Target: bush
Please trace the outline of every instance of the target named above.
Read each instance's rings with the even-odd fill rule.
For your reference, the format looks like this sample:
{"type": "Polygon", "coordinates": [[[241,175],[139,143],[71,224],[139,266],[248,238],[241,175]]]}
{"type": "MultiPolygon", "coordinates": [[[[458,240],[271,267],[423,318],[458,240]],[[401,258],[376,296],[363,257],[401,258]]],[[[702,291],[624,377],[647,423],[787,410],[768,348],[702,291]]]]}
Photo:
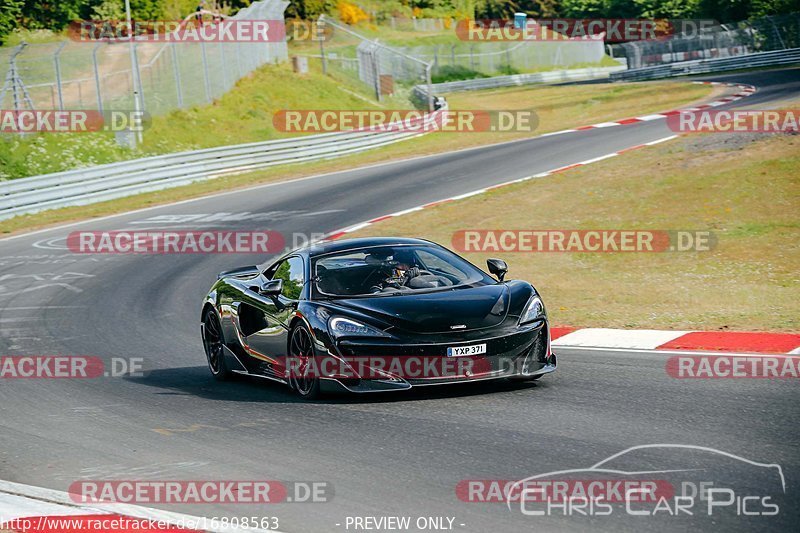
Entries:
{"type": "Polygon", "coordinates": [[[354,25],[369,18],[367,14],[358,6],[343,0],[338,3],[338,7],[340,18],[343,22],[349,25],[354,25]]]}
{"type": "Polygon", "coordinates": [[[485,74],[462,66],[451,66],[449,65],[440,67],[432,73],[432,83],[441,83],[451,81],[465,80],[483,78],[489,77],[485,74]]]}
{"type": "Polygon", "coordinates": [[[521,72],[517,69],[512,66],[505,64],[498,67],[497,70],[500,74],[505,75],[511,75],[520,74],[521,72]]]}

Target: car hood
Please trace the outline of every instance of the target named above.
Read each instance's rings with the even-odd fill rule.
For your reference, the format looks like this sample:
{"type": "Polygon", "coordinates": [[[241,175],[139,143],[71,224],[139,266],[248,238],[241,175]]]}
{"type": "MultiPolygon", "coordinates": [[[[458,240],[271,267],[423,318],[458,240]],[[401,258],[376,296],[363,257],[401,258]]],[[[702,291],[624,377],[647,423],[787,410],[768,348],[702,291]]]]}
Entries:
{"type": "Polygon", "coordinates": [[[500,324],[506,317],[509,307],[509,291],[505,284],[457,288],[450,290],[399,296],[385,296],[337,300],[336,305],[372,317],[402,330],[419,333],[455,332],[490,327],[500,324]]]}

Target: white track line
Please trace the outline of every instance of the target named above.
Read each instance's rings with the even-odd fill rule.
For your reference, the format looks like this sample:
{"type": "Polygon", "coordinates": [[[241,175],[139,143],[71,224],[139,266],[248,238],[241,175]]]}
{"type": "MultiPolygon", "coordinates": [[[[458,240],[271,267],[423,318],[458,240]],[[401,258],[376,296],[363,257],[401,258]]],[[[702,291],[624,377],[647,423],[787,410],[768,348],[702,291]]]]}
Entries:
{"type": "Polygon", "coordinates": [[[557,173],[614,157],[628,151],[665,142],[677,138],[677,135],[671,135],[660,139],[614,152],[573,164],[567,165],[533,175],[505,182],[491,186],[463,193],[459,195],[438,200],[393,213],[383,215],[340,229],[327,233],[321,240],[333,240],[367,227],[375,223],[394,218],[452,201],[456,201],[478,195],[499,188],[533,179],[543,178],[557,173]]]}
{"type": "MultiPolygon", "coordinates": [[[[348,172],[365,170],[422,159],[445,154],[429,154],[356,167],[348,169],[247,187],[228,191],[217,192],[197,197],[104,216],[54,226],[1,238],[0,243],[24,237],[95,222],[99,222],[128,215],[215,198],[233,194],[306,181],[348,172]]],[[[580,131],[576,129],[566,129],[558,131],[542,134],[537,137],[522,138],[493,144],[465,148],[446,152],[446,154],[454,154],[523,142],[538,138],[580,131]]],[[[596,124],[584,127],[582,129],[604,128],[608,124],[622,125],[633,123],[644,120],[653,120],[666,117],[666,114],[646,115],[653,118],[644,118],[640,117],[596,124]]],[[[742,95],[747,97],[758,89],[750,85],[727,83],[728,86],[735,86],[743,90],[742,95]]],[[[722,82],[691,82],[721,86],[722,82]]],[[[545,174],[523,178],[543,177],[545,174]]],[[[659,142],[671,139],[666,137],[659,142]]]]}
{"type": "Polygon", "coordinates": [[[574,346],[562,345],[557,347],[558,349],[586,351],[609,352],[620,352],[624,353],[628,352],[640,354],[648,354],[653,356],[674,355],[701,356],[726,356],[749,357],[782,357],[793,354],[772,354],[752,352],[708,351],[682,350],[653,349],[635,348],[594,347],[588,346],[574,346]]]}

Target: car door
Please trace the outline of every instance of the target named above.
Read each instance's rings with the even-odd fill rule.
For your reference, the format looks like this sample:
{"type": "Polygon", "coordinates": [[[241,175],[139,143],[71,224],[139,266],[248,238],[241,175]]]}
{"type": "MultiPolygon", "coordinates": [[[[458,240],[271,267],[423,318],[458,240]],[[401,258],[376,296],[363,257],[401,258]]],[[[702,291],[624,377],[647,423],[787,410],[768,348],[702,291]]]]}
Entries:
{"type": "Polygon", "coordinates": [[[284,287],[278,296],[253,295],[257,298],[257,306],[243,301],[239,307],[239,320],[245,334],[244,338],[251,356],[261,361],[258,365],[258,371],[271,375],[283,376],[288,343],[289,323],[298,305],[305,280],[305,275],[303,259],[299,256],[291,256],[272,266],[262,276],[264,281],[281,279],[284,287]]]}

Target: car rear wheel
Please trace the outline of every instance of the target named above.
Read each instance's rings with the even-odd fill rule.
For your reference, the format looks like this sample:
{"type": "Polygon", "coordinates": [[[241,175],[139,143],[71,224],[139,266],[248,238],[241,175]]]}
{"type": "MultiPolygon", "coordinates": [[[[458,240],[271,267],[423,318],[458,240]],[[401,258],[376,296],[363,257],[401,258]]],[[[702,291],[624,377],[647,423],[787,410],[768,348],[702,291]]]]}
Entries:
{"type": "Polygon", "coordinates": [[[314,353],[311,334],[304,324],[300,324],[292,330],[289,345],[289,358],[290,362],[289,379],[291,388],[301,397],[305,399],[314,399],[320,397],[320,384],[314,363],[314,353]]]}
{"type": "Polygon", "coordinates": [[[222,381],[227,380],[231,375],[230,371],[227,366],[224,355],[224,339],[220,322],[216,313],[213,309],[209,308],[206,312],[203,319],[203,342],[210,371],[216,380],[222,381]]]}

